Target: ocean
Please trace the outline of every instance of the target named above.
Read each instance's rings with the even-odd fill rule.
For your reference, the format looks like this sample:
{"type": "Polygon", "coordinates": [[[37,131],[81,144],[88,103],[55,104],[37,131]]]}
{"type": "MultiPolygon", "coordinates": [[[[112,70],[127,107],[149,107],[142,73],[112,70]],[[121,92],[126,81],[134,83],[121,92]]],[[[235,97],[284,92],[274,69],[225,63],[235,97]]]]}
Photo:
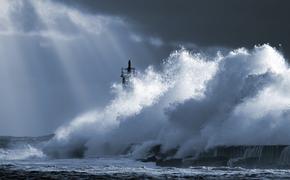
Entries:
{"type": "Polygon", "coordinates": [[[159,167],[152,163],[146,163],[134,160],[127,157],[108,157],[104,158],[92,157],[91,158],[79,159],[50,159],[42,158],[19,160],[2,160],[0,164],[0,179],[44,179],[42,178],[51,179],[94,179],[98,178],[103,179],[176,179],[290,179],[290,170],[272,169],[249,169],[237,167],[233,168],[229,167],[206,167],[202,166],[186,168],[163,167],[159,167]]]}

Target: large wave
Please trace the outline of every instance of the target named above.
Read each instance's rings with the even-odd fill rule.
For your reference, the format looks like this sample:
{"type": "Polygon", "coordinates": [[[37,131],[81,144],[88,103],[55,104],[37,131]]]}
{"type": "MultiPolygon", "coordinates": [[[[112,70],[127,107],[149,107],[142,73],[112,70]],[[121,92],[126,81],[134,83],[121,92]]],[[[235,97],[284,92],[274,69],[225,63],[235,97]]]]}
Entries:
{"type": "Polygon", "coordinates": [[[60,155],[74,155],[78,148],[77,154],[86,155],[95,155],[118,154],[122,152],[131,145],[136,144],[133,155],[137,155],[156,144],[161,144],[164,151],[173,148],[179,148],[175,156],[182,157],[207,148],[219,145],[264,145],[289,144],[290,138],[288,131],[290,126],[289,111],[290,98],[288,91],[290,84],[288,64],[281,54],[274,48],[268,45],[262,45],[250,50],[243,48],[237,49],[223,55],[218,52],[214,58],[196,53],[192,53],[184,48],[173,53],[164,61],[162,70],[156,71],[151,65],[144,72],[140,72],[132,81],[132,86],[130,90],[122,88],[121,84],[117,83],[113,86],[114,97],[109,105],[100,110],[92,111],[78,117],[68,124],[58,129],[55,138],[49,145],[50,152],[60,155]]]}

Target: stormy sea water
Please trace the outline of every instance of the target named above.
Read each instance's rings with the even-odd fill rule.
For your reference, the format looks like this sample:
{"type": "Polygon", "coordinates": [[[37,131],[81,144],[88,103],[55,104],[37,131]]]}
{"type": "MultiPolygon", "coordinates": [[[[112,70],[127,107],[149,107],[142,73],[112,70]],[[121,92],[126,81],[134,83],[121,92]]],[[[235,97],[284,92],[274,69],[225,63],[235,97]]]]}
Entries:
{"type": "Polygon", "coordinates": [[[169,167],[161,167],[152,162],[144,162],[138,161],[127,155],[119,156],[95,157],[88,157],[80,159],[71,158],[65,159],[56,159],[46,156],[41,150],[41,146],[49,140],[53,135],[35,138],[23,138],[1,137],[1,143],[8,145],[6,141],[10,141],[10,145],[5,147],[3,145],[0,152],[0,178],[3,179],[83,179],[154,179],[237,179],[286,179],[290,178],[290,172],[286,169],[250,169],[239,167],[225,167],[203,166],[194,166],[185,168],[169,167]]]}
{"type": "Polygon", "coordinates": [[[4,179],[23,179],[27,178],[31,179],[35,178],[60,179],[97,179],[164,179],[239,179],[290,179],[290,174],[288,170],[266,169],[251,169],[224,167],[211,167],[201,166],[186,168],[162,167],[158,167],[151,163],[145,163],[137,162],[131,159],[121,157],[113,158],[98,158],[76,159],[52,160],[38,160],[6,162],[5,165],[1,165],[0,170],[0,177],[4,179]]]}
{"type": "MultiPolygon", "coordinates": [[[[137,69],[136,76],[131,78],[128,86],[125,89],[119,81],[119,69],[127,63],[128,51],[135,51],[135,43],[153,43],[156,47],[161,44],[140,38],[127,22],[119,18],[102,15],[92,15],[81,9],[53,1],[21,0],[0,0],[0,25],[1,79],[3,84],[0,95],[6,104],[1,104],[1,126],[11,125],[1,129],[1,133],[15,133],[44,132],[47,125],[55,130],[53,135],[37,137],[0,137],[0,179],[47,178],[51,179],[76,178],[92,179],[97,178],[119,178],[162,179],[166,178],[229,179],[259,179],[264,178],[275,179],[290,178],[290,108],[290,69],[287,61],[279,50],[267,44],[257,45],[249,49],[244,48],[232,49],[218,48],[214,54],[202,50],[194,51],[182,47],[173,52],[158,65],[147,64],[144,68],[137,69]],[[69,108],[76,109],[83,107],[71,118],[58,117],[57,127],[53,122],[54,115],[66,110],[75,100],[77,105],[69,108]],[[65,104],[63,97],[73,97],[74,101],[65,104]],[[54,69],[53,74],[45,68],[54,69]],[[123,46],[124,41],[132,46],[123,46]],[[93,81],[91,72],[96,72],[93,81]],[[117,58],[121,61],[107,60],[117,58]],[[116,53],[119,57],[109,56],[116,53]],[[54,104],[42,109],[47,104],[54,104]],[[62,90],[55,88],[62,86],[62,90]]],[[[145,47],[142,52],[150,63],[150,58],[145,47]]]]}

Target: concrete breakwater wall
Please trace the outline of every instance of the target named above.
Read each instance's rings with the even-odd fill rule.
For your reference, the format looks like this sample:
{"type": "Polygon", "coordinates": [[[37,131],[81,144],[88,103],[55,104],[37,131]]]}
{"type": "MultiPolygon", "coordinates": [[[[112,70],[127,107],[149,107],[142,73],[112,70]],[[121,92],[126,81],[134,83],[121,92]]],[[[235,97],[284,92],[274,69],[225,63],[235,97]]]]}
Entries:
{"type": "Polygon", "coordinates": [[[147,157],[142,160],[145,161],[155,161],[157,165],[162,166],[174,166],[178,167],[201,166],[227,166],[236,167],[259,168],[286,168],[290,167],[290,146],[286,145],[268,145],[232,146],[220,146],[209,149],[184,158],[175,158],[175,154],[177,150],[172,149],[172,150],[165,152],[160,151],[162,146],[158,145],[151,148],[149,152],[147,157]]]}

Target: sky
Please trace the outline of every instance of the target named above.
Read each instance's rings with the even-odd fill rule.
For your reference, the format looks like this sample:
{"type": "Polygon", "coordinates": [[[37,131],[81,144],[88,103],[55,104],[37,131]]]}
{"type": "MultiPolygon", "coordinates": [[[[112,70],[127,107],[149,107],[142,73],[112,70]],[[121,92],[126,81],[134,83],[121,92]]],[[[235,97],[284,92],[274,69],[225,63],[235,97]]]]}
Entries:
{"type": "Polygon", "coordinates": [[[120,81],[120,68],[125,66],[130,57],[136,69],[142,70],[151,65],[158,69],[162,61],[168,57],[172,51],[177,50],[182,46],[193,51],[210,53],[216,53],[216,49],[224,50],[242,47],[250,48],[258,44],[268,43],[282,51],[288,60],[290,53],[290,26],[289,22],[290,12],[290,2],[286,0],[267,0],[261,1],[245,0],[241,1],[225,0],[216,1],[204,0],[183,0],[179,1],[167,0],[127,0],[121,1],[105,0],[49,0],[45,1],[29,0],[0,0],[0,52],[1,56],[0,67],[0,78],[2,87],[0,89],[0,135],[33,136],[52,133],[60,126],[69,122],[75,117],[91,109],[100,108],[112,98],[111,88],[112,84],[120,81]]]}
{"type": "Polygon", "coordinates": [[[212,46],[235,48],[242,46],[248,47],[252,47],[257,44],[269,43],[277,48],[280,44],[285,54],[290,55],[290,47],[289,43],[290,37],[289,33],[290,27],[289,20],[290,14],[289,10],[290,2],[286,0],[259,0],[255,1],[249,0],[221,0],[217,1],[205,0],[183,0],[179,1],[173,0],[161,0],[157,1],[151,0],[130,0],[120,1],[108,0],[104,1],[100,0],[85,0],[81,1],[67,0],[56,0],[72,6],[78,7],[95,14],[102,14],[124,18],[128,23],[145,36],[159,38],[164,44],[166,50],[171,50],[172,46],[179,44],[186,45],[195,45],[205,47],[214,47],[212,46]]]}

